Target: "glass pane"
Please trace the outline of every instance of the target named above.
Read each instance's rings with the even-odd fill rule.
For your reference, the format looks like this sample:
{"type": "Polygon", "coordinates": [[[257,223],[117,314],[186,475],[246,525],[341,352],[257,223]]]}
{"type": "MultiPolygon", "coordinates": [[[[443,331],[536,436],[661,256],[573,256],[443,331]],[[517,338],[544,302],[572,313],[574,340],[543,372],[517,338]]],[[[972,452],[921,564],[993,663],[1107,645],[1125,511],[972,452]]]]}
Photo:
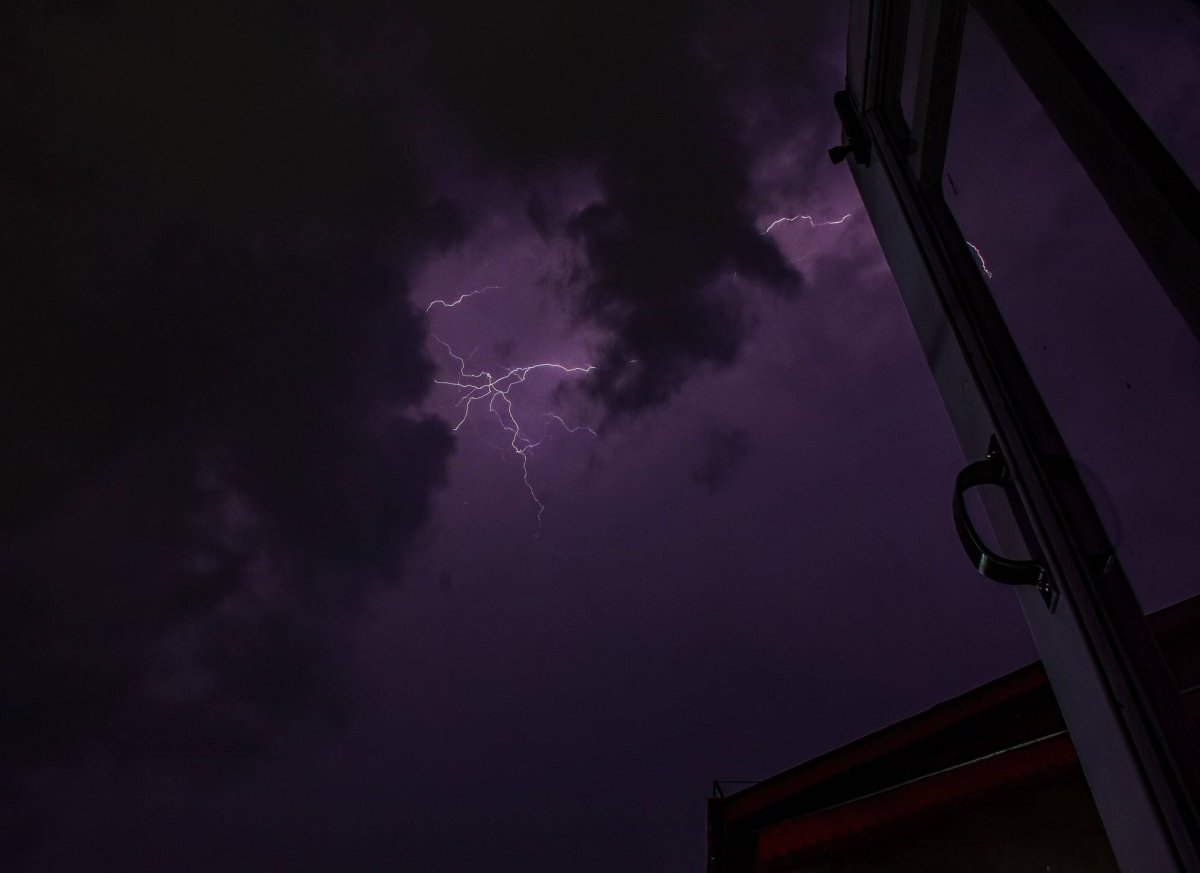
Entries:
{"type": "Polygon", "coordinates": [[[1004,316],[1086,482],[1119,556],[1147,610],[1170,603],[1197,591],[1191,545],[1200,526],[1200,458],[1194,449],[1200,436],[1200,347],[982,21],[972,13],[968,17],[946,167],[945,194],[977,256],[1004,316]]]}
{"type": "Polygon", "coordinates": [[[1200,180],[1200,112],[1195,111],[1200,102],[1200,6],[1191,0],[1141,0],[1135,4],[1124,0],[1053,0],[1054,6],[1195,183],[1200,180]]]}

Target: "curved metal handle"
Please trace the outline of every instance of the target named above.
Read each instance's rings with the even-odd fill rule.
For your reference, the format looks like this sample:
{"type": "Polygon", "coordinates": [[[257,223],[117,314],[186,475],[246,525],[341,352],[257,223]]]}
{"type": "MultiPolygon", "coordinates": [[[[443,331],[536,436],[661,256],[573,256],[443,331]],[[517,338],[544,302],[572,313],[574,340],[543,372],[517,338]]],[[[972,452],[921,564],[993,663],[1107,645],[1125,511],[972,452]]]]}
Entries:
{"type": "Polygon", "coordinates": [[[954,522],[959,538],[973,565],[986,578],[1006,585],[1033,585],[1046,596],[1050,594],[1051,588],[1046,568],[1036,560],[1016,560],[1002,557],[989,549],[972,524],[965,502],[965,491],[983,485],[1007,485],[1007,468],[994,441],[985,459],[968,465],[957,475],[953,500],[954,522]]]}

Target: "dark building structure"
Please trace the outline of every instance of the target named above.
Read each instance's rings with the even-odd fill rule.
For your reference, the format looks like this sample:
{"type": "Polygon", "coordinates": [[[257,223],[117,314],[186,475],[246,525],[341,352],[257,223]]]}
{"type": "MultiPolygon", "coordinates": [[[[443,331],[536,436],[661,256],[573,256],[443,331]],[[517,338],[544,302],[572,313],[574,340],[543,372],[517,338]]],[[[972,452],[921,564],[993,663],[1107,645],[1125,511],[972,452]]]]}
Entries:
{"type": "MultiPolygon", "coordinates": [[[[726,797],[719,782],[709,805],[708,873],[924,873],[970,870],[979,873],[1069,873],[1119,869],[1042,665],[1037,662],[919,714],[726,797]]],[[[1200,596],[1151,615],[1150,622],[1192,718],[1200,717],[1200,596]]]]}

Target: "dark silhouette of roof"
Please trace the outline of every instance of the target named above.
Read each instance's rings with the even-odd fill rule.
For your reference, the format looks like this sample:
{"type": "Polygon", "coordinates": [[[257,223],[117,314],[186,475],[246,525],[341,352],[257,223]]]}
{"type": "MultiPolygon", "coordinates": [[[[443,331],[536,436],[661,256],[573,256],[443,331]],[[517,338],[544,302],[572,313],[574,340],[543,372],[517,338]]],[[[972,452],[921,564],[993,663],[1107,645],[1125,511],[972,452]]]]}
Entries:
{"type": "MultiPolygon", "coordinates": [[[[876,834],[992,795],[1056,781],[1084,781],[1077,759],[1041,663],[1034,663],[728,796],[714,796],[709,806],[709,870],[713,873],[785,869],[806,856],[835,854],[840,844],[868,839],[876,834]]],[[[1148,617],[1177,683],[1195,716],[1200,713],[1200,599],[1196,596],[1148,617]]]]}

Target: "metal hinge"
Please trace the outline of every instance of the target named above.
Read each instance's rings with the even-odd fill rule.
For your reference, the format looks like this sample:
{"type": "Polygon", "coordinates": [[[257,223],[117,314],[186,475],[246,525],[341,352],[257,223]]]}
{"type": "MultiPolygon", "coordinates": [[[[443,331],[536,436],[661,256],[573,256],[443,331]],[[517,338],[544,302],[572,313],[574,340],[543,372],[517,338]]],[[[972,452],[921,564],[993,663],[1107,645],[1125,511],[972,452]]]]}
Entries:
{"type": "Polygon", "coordinates": [[[859,165],[868,165],[870,158],[870,139],[860,119],[850,91],[842,90],[834,94],[834,106],[842,122],[846,143],[829,149],[828,154],[833,164],[838,164],[851,155],[859,165]]]}

